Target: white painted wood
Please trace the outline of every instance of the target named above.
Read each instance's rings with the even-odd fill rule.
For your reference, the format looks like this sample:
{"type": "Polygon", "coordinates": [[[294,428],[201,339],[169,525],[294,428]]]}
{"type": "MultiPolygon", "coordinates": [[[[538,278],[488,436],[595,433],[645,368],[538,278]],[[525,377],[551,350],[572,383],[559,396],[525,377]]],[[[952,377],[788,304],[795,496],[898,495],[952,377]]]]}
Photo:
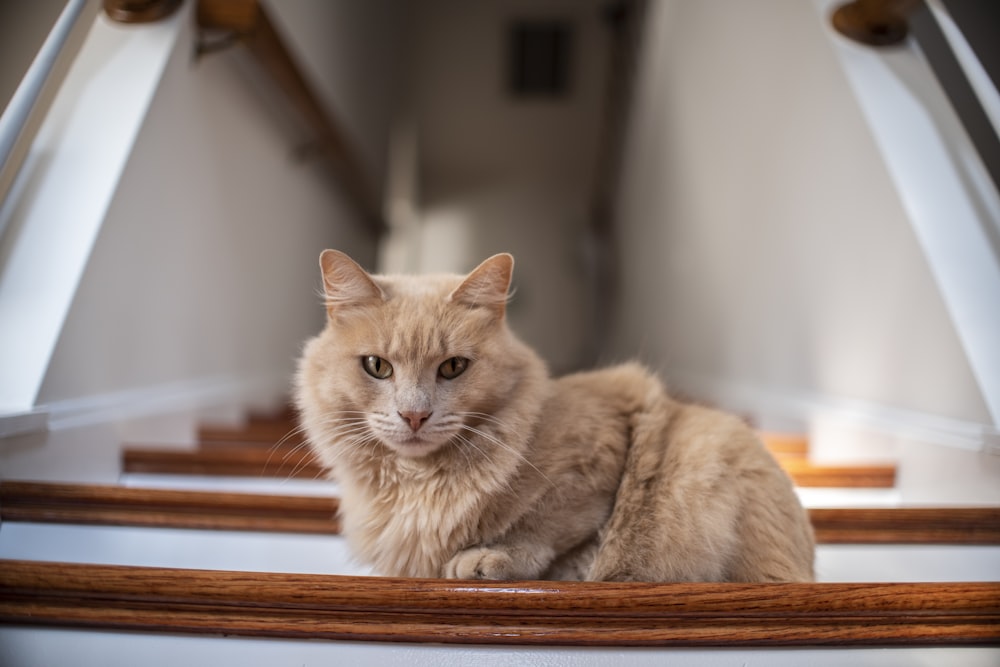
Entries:
{"type": "Polygon", "coordinates": [[[950,667],[995,667],[1000,661],[1000,648],[949,648],[835,649],[831,650],[797,649],[758,650],[561,648],[359,643],[306,640],[274,640],[96,632],[80,630],[28,628],[0,626],[0,662],[7,667],[51,667],[58,664],[85,667],[175,667],[179,665],[210,665],[214,667],[302,666],[341,665],[352,667],[563,667],[660,667],[674,664],[695,667],[739,667],[744,666],[800,667],[804,665],[819,667],[912,667],[916,665],[946,665],[950,667]]]}
{"type": "MultiPolygon", "coordinates": [[[[1000,426],[1000,311],[1000,262],[985,226],[1000,230],[1000,196],[985,175],[985,168],[952,107],[917,46],[911,42],[892,49],[870,49],[852,42],[830,30],[827,34],[872,133],[947,308],[995,426],[1000,426]]],[[[834,0],[815,0],[819,12],[825,17],[835,4],[834,0]]]]}
{"type": "Polygon", "coordinates": [[[29,410],[35,401],[67,313],[137,135],[187,13],[182,12],[164,21],[135,30],[122,29],[102,15],[96,20],[37,135],[11,191],[0,210],[5,232],[0,250],[0,368],[4,368],[4,380],[0,385],[0,413],[29,410]]]}

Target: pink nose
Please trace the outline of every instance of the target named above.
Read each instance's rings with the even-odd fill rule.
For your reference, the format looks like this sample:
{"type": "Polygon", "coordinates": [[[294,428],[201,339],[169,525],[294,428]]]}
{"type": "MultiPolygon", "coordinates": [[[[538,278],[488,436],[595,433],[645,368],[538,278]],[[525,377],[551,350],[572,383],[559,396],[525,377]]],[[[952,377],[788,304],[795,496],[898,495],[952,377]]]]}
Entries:
{"type": "Polygon", "coordinates": [[[412,431],[416,432],[421,428],[431,415],[431,412],[427,411],[402,411],[398,413],[402,419],[408,423],[412,431]]]}

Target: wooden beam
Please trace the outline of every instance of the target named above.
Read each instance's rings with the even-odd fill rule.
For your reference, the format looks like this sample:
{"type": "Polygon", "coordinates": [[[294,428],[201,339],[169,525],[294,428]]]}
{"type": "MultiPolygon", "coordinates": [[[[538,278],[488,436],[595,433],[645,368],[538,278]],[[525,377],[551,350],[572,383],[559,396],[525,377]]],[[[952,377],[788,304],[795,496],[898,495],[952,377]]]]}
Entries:
{"type": "Polygon", "coordinates": [[[0,621],[7,623],[72,626],[113,630],[198,633],[248,636],[406,642],[610,646],[888,646],[995,645],[1000,643],[1000,583],[894,584],[674,584],[550,582],[492,582],[257,573],[0,560],[0,621]]]}

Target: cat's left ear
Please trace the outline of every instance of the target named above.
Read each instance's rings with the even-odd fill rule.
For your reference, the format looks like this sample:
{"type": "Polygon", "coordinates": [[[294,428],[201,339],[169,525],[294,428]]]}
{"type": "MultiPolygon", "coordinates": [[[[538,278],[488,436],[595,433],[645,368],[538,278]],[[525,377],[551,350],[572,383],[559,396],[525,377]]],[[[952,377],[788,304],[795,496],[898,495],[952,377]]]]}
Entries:
{"type": "Polygon", "coordinates": [[[503,316],[508,298],[514,261],[510,254],[502,253],[493,256],[483,262],[467,276],[460,286],[454,290],[450,296],[452,301],[474,307],[485,307],[495,310],[499,316],[503,316]]]}

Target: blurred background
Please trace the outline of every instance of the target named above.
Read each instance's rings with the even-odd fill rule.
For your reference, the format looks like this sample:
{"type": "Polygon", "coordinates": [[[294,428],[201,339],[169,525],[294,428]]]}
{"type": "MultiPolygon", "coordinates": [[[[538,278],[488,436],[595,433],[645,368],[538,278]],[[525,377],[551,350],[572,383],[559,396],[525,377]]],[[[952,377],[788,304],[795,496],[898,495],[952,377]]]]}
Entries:
{"type": "MultiPolygon", "coordinates": [[[[898,457],[902,446],[948,445],[977,494],[993,494],[1000,395],[1000,273],[997,268],[1000,217],[990,155],[996,140],[993,80],[974,86],[997,56],[972,42],[977,26],[998,25],[993,2],[932,2],[912,17],[914,37],[881,49],[853,42],[833,29],[827,0],[421,0],[417,2],[286,0],[248,4],[263,12],[327,119],[322,132],[257,57],[263,47],[205,17],[191,1],[157,24],[122,24],[94,10],[4,200],[0,272],[2,399],[8,432],[68,427],[109,418],[228,406],[241,410],[283,405],[301,343],[323,326],[317,259],[322,248],[341,248],[374,272],[467,271],[491,253],[512,252],[517,260],[510,324],[560,373],[635,358],[657,368],[677,392],[739,412],[761,427],[811,433],[816,456],[898,457]],[[967,123],[925,35],[964,44],[950,59],[967,61],[984,133],[967,123]]],[[[9,99],[64,2],[5,2],[0,3],[2,93],[9,99]]]]}

